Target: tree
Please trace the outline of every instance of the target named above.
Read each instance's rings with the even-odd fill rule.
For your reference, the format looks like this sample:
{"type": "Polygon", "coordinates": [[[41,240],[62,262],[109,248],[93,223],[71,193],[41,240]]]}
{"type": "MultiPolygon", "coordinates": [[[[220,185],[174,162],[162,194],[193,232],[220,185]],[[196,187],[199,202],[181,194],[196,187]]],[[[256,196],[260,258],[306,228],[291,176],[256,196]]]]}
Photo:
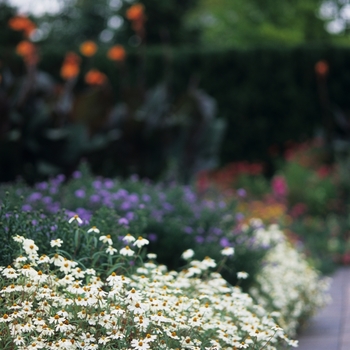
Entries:
{"type": "Polygon", "coordinates": [[[282,1],[268,0],[200,0],[198,7],[194,10],[188,18],[190,24],[198,23],[203,33],[202,39],[204,44],[212,46],[244,46],[257,45],[265,43],[278,44],[296,44],[310,42],[317,42],[330,40],[330,35],[326,30],[324,26],[324,20],[318,16],[318,12],[320,4],[320,0],[286,0],[282,1]]]}

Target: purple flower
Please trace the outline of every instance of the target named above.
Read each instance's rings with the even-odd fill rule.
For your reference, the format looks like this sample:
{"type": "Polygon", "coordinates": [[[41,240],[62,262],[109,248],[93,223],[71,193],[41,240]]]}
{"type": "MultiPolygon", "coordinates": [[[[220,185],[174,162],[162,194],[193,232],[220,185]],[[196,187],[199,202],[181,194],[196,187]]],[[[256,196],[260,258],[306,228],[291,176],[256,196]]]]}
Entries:
{"type": "Polygon", "coordinates": [[[112,180],[110,179],[106,179],[104,183],[104,186],[109,189],[113,188],[114,186],[114,184],[112,180]]]}
{"type": "Polygon", "coordinates": [[[149,241],[153,242],[157,241],[157,235],[154,233],[149,233],[147,236],[147,237],[149,240],[149,241]]]}
{"type": "Polygon", "coordinates": [[[138,203],[139,199],[138,195],[134,193],[133,193],[129,195],[129,198],[128,198],[131,203],[138,203]]]}
{"type": "Polygon", "coordinates": [[[129,224],[129,221],[125,218],[120,218],[118,221],[118,222],[120,225],[124,225],[125,226],[129,224]]]}
{"type": "Polygon", "coordinates": [[[242,189],[238,189],[237,191],[237,195],[240,197],[245,197],[247,193],[246,194],[246,190],[241,188],[242,189]]]}
{"type": "Polygon", "coordinates": [[[102,185],[101,181],[97,180],[95,181],[93,181],[93,187],[96,189],[101,189],[102,185]]]}
{"type": "Polygon", "coordinates": [[[135,215],[133,212],[130,212],[126,213],[125,217],[128,221],[132,221],[134,219],[135,215]]]}
{"type": "Polygon", "coordinates": [[[47,210],[52,213],[57,213],[60,209],[60,203],[56,202],[54,203],[52,203],[47,206],[47,210]]]}
{"type": "Polygon", "coordinates": [[[85,190],[83,189],[79,189],[75,191],[75,196],[78,198],[84,198],[86,194],[85,190]]]}
{"type": "Polygon", "coordinates": [[[74,179],[78,179],[82,177],[82,173],[79,171],[74,171],[72,175],[72,176],[74,179]]]}
{"type": "Polygon", "coordinates": [[[184,228],[184,232],[188,234],[190,234],[194,231],[193,230],[191,227],[187,226],[185,227],[184,228]]]}
{"type": "Polygon", "coordinates": [[[218,205],[220,209],[221,208],[225,208],[226,206],[226,202],[222,201],[220,201],[218,205]]]}
{"type": "Polygon", "coordinates": [[[35,187],[36,188],[40,190],[46,190],[48,187],[48,183],[46,182],[40,182],[36,184],[35,187]]]}
{"type": "Polygon", "coordinates": [[[22,211],[26,211],[27,212],[32,210],[32,207],[28,204],[26,204],[22,206],[22,211]]]}
{"type": "Polygon", "coordinates": [[[220,244],[222,247],[226,247],[230,246],[230,243],[226,237],[223,237],[222,239],[221,237],[220,244]]]}
{"type": "Polygon", "coordinates": [[[174,210],[174,206],[169,203],[165,202],[163,205],[163,208],[168,211],[172,211],[174,210]]]}
{"type": "Polygon", "coordinates": [[[130,202],[126,202],[126,201],[122,203],[120,207],[121,209],[127,211],[125,210],[130,210],[132,206],[130,202]]]}
{"type": "Polygon", "coordinates": [[[27,199],[29,202],[36,201],[42,198],[42,194],[38,192],[34,192],[30,195],[29,195],[27,199]]]}
{"type": "Polygon", "coordinates": [[[58,188],[53,186],[53,188],[52,186],[49,190],[50,194],[56,194],[58,192],[58,188]]]}
{"type": "Polygon", "coordinates": [[[222,229],[214,227],[212,230],[213,234],[217,235],[221,235],[223,233],[222,229]]]}
{"type": "Polygon", "coordinates": [[[204,242],[204,238],[201,236],[196,236],[195,239],[197,243],[203,243],[204,242]]]}
{"type": "Polygon", "coordinates": [[[148,202],[152,201],[151,200],[151,197],[147,194],[143,194],[142,196],[142,200],[147,203],[148,202]]]}
{"type": "Polygon", "coordinates": [[[244,217],[244,214],[240,213],[238,213],[235,215],[236,219],[236,220],[240,221],[244,219],[245,215],[244,217]]]}
{"type": "Polygon", "coordinates": [[[100,196],[96,195],[98,194],[93,194],[92,196],[91,194],[90,201],[90,202],[94,203],[98,203],[100,200],[101,199],[100,196]]]}
{"type": "Polygon", "coordinates": [[[42,201],[43,203],[48,204],[52,203],[52,201],[53,201],[51,197],[47,196],[43,198],[42,201]]]}

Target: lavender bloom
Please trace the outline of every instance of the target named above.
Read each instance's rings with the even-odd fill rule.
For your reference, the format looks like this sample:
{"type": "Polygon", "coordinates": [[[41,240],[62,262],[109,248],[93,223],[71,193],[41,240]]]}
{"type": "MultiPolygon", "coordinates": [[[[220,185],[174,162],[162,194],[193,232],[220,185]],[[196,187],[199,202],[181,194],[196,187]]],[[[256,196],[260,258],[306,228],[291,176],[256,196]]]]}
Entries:
{"type": "Polygon", "coordinates": [[[42,202],[45,204],[49,204],[53,202],[51,201],[53,201],[51,197],[47,196],[43,198],[42,197],[42,202]]]}
{"type": "Polygon", "coordinates": [[[41,190],[46,190],[48,187],[48,183],[46,182],[40,182],[36,184],[35,187],[36,189],[41,190]]]}
{"type": "Polygon", "coordinates": [[[133,193],[129,195],[129,198],[128,198],[131,203],[138,203],[139,199],[138,195],[134,193],[133,193]]]}
{"type": "Polygon", "coordinates": [[[32,210],[32,207],[28,204],[26,204],[22,206],[22,211],[26,211],[27,212],[32,210]]]}
{"type": "Polygon", "coordinates": [[[52,213],[57,213],[60,209],[60,204],[58,202],[54,202],[56,203],[53,203],[47,206],[47,210],[52,213]]]}
{"type": "Polygon", "coordinates": [[[191,227],[187,226],[185,227],[184,228],[184,232],[188,234],[189,234],[193,233],[193,229],[191,227]]]}
{"type": "Polygon", "coordinates": [[[58,192],[58,188],[54,186],[52,186],[49,190],[50,194],[56,194],[58,192]]]}
{"type": "Polygon", "coordinates": [[[74,179],[78,179],[82,177],[82,173],[79,171],[74,171],[72,175],[72,176],[74,179]]]}
{"type": "Polygon", "coordinates": [[[104,182],[104,186],[109,189],[113,188],[114,186],[114,182],[110,179],[106,179],[104,182]]]}
{"type": "Polygon", "coordinates": [[[124,225],[125,226],[129,224],[129,221],[125,218],[120,218],[118,221],[118,222],[120,225],[124,225]]]}
{"type": "Polygon", "coordinates": [[[93,187],[98,190],[99,189],[103,188],[102,187],[102,185],[101,181],[97,180],[95,181],[93,181],[93,187]]]}
{"type": "Polygon", "coordinates": [[[132,206],[130,202],[123,202],[120,207],[121,209],[127,211],[125,210],[129,210],[133,207],[132,206]]]}
{"type": "Polygon", "coordinates": [[[185,200],[188,202],[192,203],[196,201],[196,196],[193,192],[189,190],[185,190],[185,200]]]}
{"type": "Polygon", "coordinates": [[[142,196],[142,200],[147,203],[148,202],[152,201],[151,200],[151,197],[147,194],[143,194],[142,196]]]}
{"type": "Polygon", "coordinates": [[[246,194],[246,190],[241,188],[242,189],[238,189],[237,191],[237,195],[240,197],[245,197],[247,193],[246,194]]]}
{"type": "Polygon", "coordinates": [[[221,235],[223,233],[222,229],[214,227],[215,228],[211,228],[213,229],[211,230],[214,235],[221,235]]]}
{"type": "Polygon", "coordinates": [[[129,222],[133,220],[135,218],[135,214],[133,212],[130,212],[126,213],[125,217],[129,222]]]}
{"type": "Polygon", "coordinates": [[[100,196],[96,195],[98,194],[94,194],[90,196],[90,202],[92,203],[96,203],[100,202],[101,199],[100,196]]]}
{"type": "Polygon", "coordinates": [[[195,239],[197,243],[203,243],[204,242],[204,238],[201,236],[196,236],[195,239]]]}
{"type": "Polygon", "coordinates": [[[163,207],[165,210],[170,212],[174,210],[174,206],[169,203],[165,202],[163,205],[163,207]]]}
{"type": "Polygon", "coordinates": [[[76,212],[79,216],[84,222],[84,223],[88,224],[91,218],[92,214],[89,210],[87,210],[84,208],[78,208],[77,207],[76,212]]]}
{"type": "Polygon", "coordinates": [[[222,247],[226,247],[230,246],[230,243],[226,237],[223,237],[222,239],[221,237],[220,244],[222,247]]]}
{"type": "Polygon", "coordinates": [[[240,213],[237,213],[235,216],[236,220],[240,221],[244,219],[245,215],[244,217],[244,214],[240,213]]]}
{"type": "Polygon", "coordinates": [[[158,241],[157,240],[157,235],[154,233],[149,233],[147,236],[148,240],[152,242],[158,241]]]}
{"type": "Polygon", "coordinates": [[[33,192],[32,194],[28,196],[27,201],[30,202],[36,201],[41,199],[42,198],[42,194],[38,192],[33,192]]]}
{"type": "Polygon", "coordinates": [[[76,197],[79,198],[84,198],[86,194],[85,190],[83,189],[79,189],[74,192],[76,197]]]}
{"type": "Polygon", "coordinates": [[[226,202],[222,201],[220,201],[218,205],[220,207],[218,208],[224,209],[222,208],[226,208],[227,204],[226,206],[226,202]]]}

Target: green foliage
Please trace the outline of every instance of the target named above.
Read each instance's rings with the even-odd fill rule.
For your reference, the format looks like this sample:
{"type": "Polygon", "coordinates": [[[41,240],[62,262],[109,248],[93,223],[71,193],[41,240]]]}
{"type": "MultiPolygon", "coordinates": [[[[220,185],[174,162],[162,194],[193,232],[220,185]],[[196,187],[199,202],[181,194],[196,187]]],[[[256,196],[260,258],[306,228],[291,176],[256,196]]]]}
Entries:
{"type": "Polygon", "coordinates": [[[282,1],[277,3],[272,0],[258,1],[260,0],[242,0],[238,1],[222,0],[201,0],[197,8],[193,10],[188,19],[189,24],[197,25],[202,32],[202,40],[201,44],[205,46],[238,47],[245,47],[264,44],[290,45],[301,44],[307,42],[331,42],[331,36],[325,29],[323,20],[321,20],[317,13],[321,2],[317,0],[282,1]]]}
{"type": "Polygon", "coordinates": [[[307,207],[310,214],[315,215],[323,215],[328,213],[332,206],[331,205],[335,200],[337,196],[337,189],[332,180],[328,177],[321,178],[314,170],[305,167],[295,162],[288,162],[283,169],[282,172],[286,179],[289,191],[288,196],[288,200],[291,206],[295,205],[299,203],[304,203],[307,207]]]}
{"type": "Polygon", "coordinates": [[[136,237],[140,236],[148,238],[150,242],[148,251],[158,254],[157,260],[172,269],[179,269],[184,264],[179,258],[184,250],[191,249],[196,250],[196,258],[201,259],[208,255],[220,260],[222,247],[230,245],[235,247],[235,254],[227,270],[223,270],[224,277],[234,285],[237,281],[236,272],[241,271],[249,272],[250,278],[242,284],[244,288],[248,288],[259,269],[259,263],[266,253],[266,247],[256,242],[252,230],[243,231],[238,227],[234,216],[235,210],[235,201],[226,201],[217,193],[208,193],[206,197],[198,196],[191,188],[174,184],[167,186],[141,181],[134,178],[123,181],[91,177],[84,167],[81,173],[74,174],[76,178],[64,184],[61,177],[52,179],[48,182],[39,183],[32,189],[21,183],[3,186],[0,192],[9,191],[7,210],[11,214],[16,208],[22,208],[22,212],[17,209],[18,221],[21,227],[18,231],[28,238],[34,239],[42,251],[51,249],[42,240],[61,238],[65,243],[66,250],[74,252],[74,258],[80,261],[86,266],[104,264],[103,260],[95,260],[92,256],[100,250],[98,245],[91,252],[91,245],[101,235],[110,235],[117,249],[120,249],[120,238],[129,233],[136,237]],[[75,221],[68,223],[68,219],[77,213],[85,223],[77,225],[75,221]],[[30,222],[34,220],[41,222],[31,230],[27,231],[24,222],[30,222]],[[87,232],[93,225],[99,229],[101,233],[87,232]],[[18,195],[24,196],[23,203],[18,200],[18,195]]]}
{"type": "Polygon", "coordinates": [[[340,256],[344,254],[347,250],[342,248],[344,241],[342,223],[342,218],[333,214],[330,214],[324,217],[314,216],[306,216],[302,218],[296,219],[291,222],[290,229],[299,236],[302,244],[304,253],[308,256],[311,264],[324,275],[328,275],[334,272],[337,263],[341,262],[340,256]]]}

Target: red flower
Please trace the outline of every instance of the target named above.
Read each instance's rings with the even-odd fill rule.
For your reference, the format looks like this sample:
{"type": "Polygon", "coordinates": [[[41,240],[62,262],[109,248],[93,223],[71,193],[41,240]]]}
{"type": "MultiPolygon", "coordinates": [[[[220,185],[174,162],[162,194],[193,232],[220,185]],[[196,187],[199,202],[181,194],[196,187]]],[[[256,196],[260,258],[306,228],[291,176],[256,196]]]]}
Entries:
{"type": "Polygon", "coordinates": [[[322,77],[326,77],[328,75],[329,67],[328,62],[324,60],[319,60],[315,65],[315,71],[318,76],[322,77]]]}

